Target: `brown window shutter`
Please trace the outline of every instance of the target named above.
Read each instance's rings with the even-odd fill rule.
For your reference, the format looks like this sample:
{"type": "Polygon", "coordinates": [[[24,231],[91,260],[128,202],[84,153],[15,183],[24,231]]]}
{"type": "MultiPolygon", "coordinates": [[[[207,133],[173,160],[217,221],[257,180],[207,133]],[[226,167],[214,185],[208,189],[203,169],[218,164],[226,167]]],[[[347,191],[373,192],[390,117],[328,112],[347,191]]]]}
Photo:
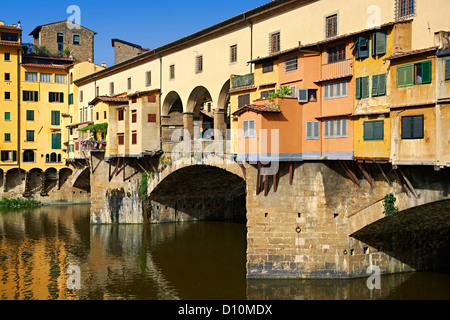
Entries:
{"type": "Polygon", "coordinates": [[[148,97],[148,102],[151,103],[156,103],[156,97],[155,95],[151,95],[149,96],[148,97]]]}
{"type": "Polygon", "coordinates": [[[148,122],[151,123],[156,123],[156,114],[148,114],[148,122]]]}

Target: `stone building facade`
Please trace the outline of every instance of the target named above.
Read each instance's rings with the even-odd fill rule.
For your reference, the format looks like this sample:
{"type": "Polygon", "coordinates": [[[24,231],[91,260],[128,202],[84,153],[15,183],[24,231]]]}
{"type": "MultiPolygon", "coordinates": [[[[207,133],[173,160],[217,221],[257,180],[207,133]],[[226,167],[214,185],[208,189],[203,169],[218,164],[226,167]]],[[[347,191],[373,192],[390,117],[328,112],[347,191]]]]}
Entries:
{"type": "Polygon", "coordinates": [[[45,46],[47,50],[51,53],[63,52],[66,47],[70,50],[71,54],[76,61],[94,61],[94,37],[97,33],[87,28],[73,23],[70,26],[68,20],[61,21],[47,24],[36,27],[30,34],[33,38],[33,44],[36,45],[45,46]]]}
{"type": "Polygon", "coordinates": [[[148,49],[143,48],[139,45],[118,39],[112,39],[112,47],[114,47],[115,59],[115,64],[118,64],[124,61],[128,60],[141,54],[150,50],[148,49]]]}

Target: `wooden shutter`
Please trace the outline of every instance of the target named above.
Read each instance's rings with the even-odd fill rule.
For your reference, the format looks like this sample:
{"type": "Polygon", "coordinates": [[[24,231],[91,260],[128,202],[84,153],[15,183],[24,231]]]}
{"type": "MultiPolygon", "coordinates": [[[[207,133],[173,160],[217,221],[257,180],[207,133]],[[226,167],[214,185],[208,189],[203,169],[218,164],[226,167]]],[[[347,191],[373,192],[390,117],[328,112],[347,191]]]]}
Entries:
{"type": "Polygon", "coordinates": [[[364,77],[362,78],[361,79],[361,98],[369,98],[369,77],[364,77]]]}
{"type": "Polygon", "coordinates": [[[397,67],[397,87],[401,87],[405,85],[405,78],[406,67],[402,66],[398,66],[400,67],[397,67]]]}
{"type": "Polygon", "coordinates": [[[256,137],[255,125],[255,121],[254,120],[250,120],[249,123],[248,127],[249,133],[249,137],[252,138],[256,137]]]}
{"type": "Polygon", "coordinates": [[[412,117],[402,117],[401,130],[401,138],[404,139],[411,139],[412,137],[412,117]]]}
{"type": "Polygon", "coordinates": [[[355,95],[356,99],[361,99],[361,78],[356,78],[355,83],[355,95]]]}
{"type": "Polygon", "coordinates": [[[3,163],[5,161],[6,155],[6,151],[1,151],[1,159],[0,159],[3,163]]]}
{"type": "Polygon", "coordinates": [[[373,56],[378,55],[382,55],[386,54],[386,46],[387,38],[386,33],[381,32],[377,32],[373,34],[372,47],[372,54],[373,56]]]}
{"type": "Polygon", "coordinates": [[[412,120],[412,137],[416,139],[423,139],[424,137],[424,116],[422,115],[418,116],[414,116],[412,120]]]}
{"type": "Polygon", "coordinates": [[[49,92],[49,102],[53,102],[53,93],[51,92],[49,92]]]}
{"type": "Polygon", "coordinates": [[[445,80],[450,80],[450,58],[449,58],[445,60],[445,80]]]}
{"type": "Polygon", "coordinates": [[[313,137],[312,130],[313,132],[313,122],[307,122],[306,125],[306,138],[308,139],[312,139],[313,137]]]}
{"type": "Polygon", "coordinates": [[[320,137],[320,122],[315,122],[313,123],[314,127],[313,136],[315,139],[319,139],[320,137]]]}
{"type": "Polygon", "coordinates": [[[248,137],[249,133],[249,121],[244,121],[243,124],[243,132],[244,138],[248,138],[249,136],[248,137]]]}
{"type": "Polygon", "coordinates": [[[12,154],[13,158],[12,159],[13,162],[17,161],[17,151],[13,151],[12,154]]]}
{"type": "Polygon", "coordinates": [[[358,48],[357,53],[357,57],[355,58],[365,58],[369,57],[369,38],[367,37],[359,37],[358,40],[358,45],[357,43],[358,48]]]}
{"type": "Polygon", "coordinates": [[[379,75],[373,75],[372,78],[372,97],[375,97],[379,95],[379,75]]]}
{"type": "Polygon", "coordinates": [[[428,84],[432,82],[432,62],[431,60],[429,61],[424,61],[422,64],[422,84],[428,84]]]}
{"type": "Polygon", "coordinates": [[[303,103],[308,102],[308,89],[299,89],[298,92],[298,102],[302,102],[303,103]]]}
{"type": "Polygon", "coordinates": [[[384,121],[374,121],[373,128],[373,139],[376,140],[383,140],[384,138],[384,121]]]}
{"type": "Polygon", "coordinates": [[[148,102],[151,103],[156,103],[156,97],[155,95],[151,95],[149,96],[148,97],[148,102]]]}
{"type": "Polygon", "coordinates": [[[363,127],[364,125],[364,140],[373,140],[373,122],[364,122],[363,127]]]}
{"type": "Polygon", "coordinates": [[[387,75],[385,74],[381,74],[377,76],[379,77],[379,79],[378,96],[382,96],[386,95],[386,83],[387,75]]]}
{"type": "Polygon", "coordinates": [[[410,86],[414,85],[414,65],[407,65],[405,71],[405,84],[406,86],[410,86]]]}

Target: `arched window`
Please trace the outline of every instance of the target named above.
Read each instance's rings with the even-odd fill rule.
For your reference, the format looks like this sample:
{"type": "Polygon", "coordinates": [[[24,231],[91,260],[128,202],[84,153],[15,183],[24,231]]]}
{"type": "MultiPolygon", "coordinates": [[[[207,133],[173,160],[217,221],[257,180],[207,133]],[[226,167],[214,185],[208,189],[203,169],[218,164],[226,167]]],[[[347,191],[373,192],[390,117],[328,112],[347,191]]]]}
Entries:
{"type": "Polygon", "coordinates": [[[31,163],[35,162],[35,155],[34,151],[30,150],[25,150],[23,154],[23,162],[27,163],[31,163]]]}
{"type": "Polygon", "coordinates": [[[55,153],[51,153],[50,158],[50,162],[54,163],[57,162],[57,154],[55,153]]]}
{"type": "Polygon", "coordinates": [[[61,163],[62,161],[61,154],[58,154],[58,163],[61,163]]]}
{"type": "Polygon", "coordinates": [[[48,154],[46,154],[46,162],[49,163],[50,161],[50,155],[48,154]]]}

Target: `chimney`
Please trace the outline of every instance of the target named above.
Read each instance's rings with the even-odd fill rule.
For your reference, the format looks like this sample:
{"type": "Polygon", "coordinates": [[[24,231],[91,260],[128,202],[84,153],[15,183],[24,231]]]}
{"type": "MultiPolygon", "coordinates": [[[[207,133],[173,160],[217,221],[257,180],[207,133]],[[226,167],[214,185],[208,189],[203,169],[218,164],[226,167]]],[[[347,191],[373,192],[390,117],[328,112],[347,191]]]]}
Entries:
{"type": "Polygon", "coordinates": [[[102,67],[106,68],[107,67],[106,62],[102,62],[102,67]]]}
{"type": "Polygon", "coordinates": [[[21,21],[19,20],[17,24],[17,27],[20,28],[21,28],[21,21]]]}

